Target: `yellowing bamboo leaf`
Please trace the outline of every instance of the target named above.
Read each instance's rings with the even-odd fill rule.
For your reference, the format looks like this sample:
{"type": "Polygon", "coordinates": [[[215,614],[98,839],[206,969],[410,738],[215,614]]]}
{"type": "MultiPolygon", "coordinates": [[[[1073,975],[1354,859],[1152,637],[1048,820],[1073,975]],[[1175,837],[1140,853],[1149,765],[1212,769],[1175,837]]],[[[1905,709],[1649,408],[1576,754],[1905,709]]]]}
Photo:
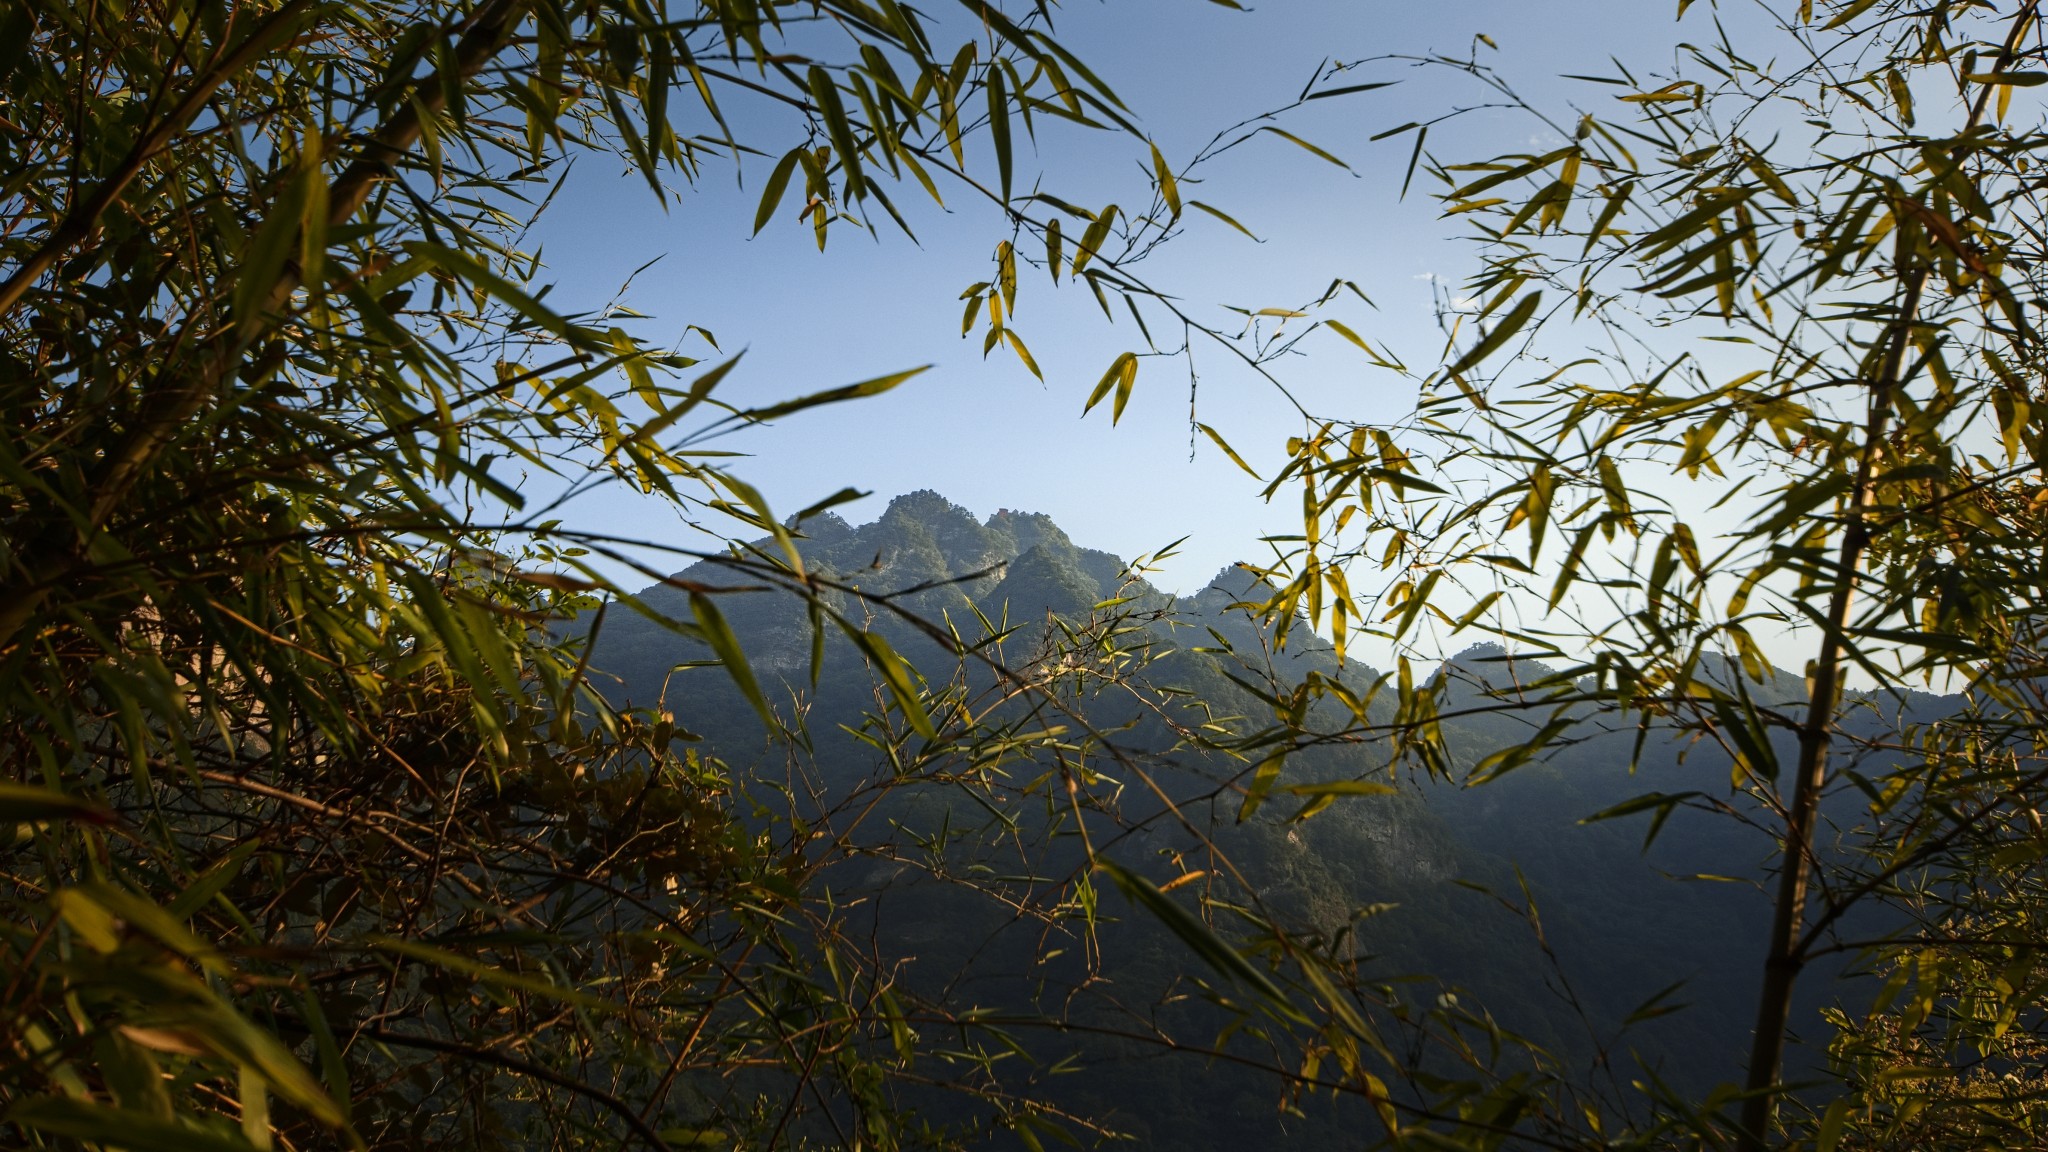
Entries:
{"type": "Polygon", "coordinates": [[[1003,338],[1027,369],[1036,378],[1043,381],[1043,375],[1024,342],[1013,330],[1007,328],[1003,330],[1003,338]]]}
{"type": "Polygon", "coordinates": [[[1323,160],[1347,171],[1351,171],[1350,166],[1329,152],[1292,133],[1271,125],[1265,125],[1254,131],[1274,134],[1290,142],[1323,160]]]}
{"type": "Polygon", "coordinates": [[[1198,200],[1188,200],[1188,205],[1220,220],[1256,242],[1264,243],[1247,228],[1233,217],[1206,203],[1198,200]]]}
{"type": "Polygon", "coordinates": [[[1206,424],[1198,422],[1194,426],[1206,435],[1235,464],[1256,480],[1263,480],[1255,470],[1250,467],[1216,430],[1206,424]]]}
{"type": "Polygon", "coordinates": [[[1164,200],[1172,217],[1177,219],[1183,212],[1176,179],[1171,169],[1155,143],[1151,147],[1151,156],[1160,193],[1164,200]]]}
{"type": "Polygon", "coordinates": [[[929,365],[823,391],[763,408],[745,410],[738,414],[749,421],[763,422],[819,406],[882,394],[927,370],[929,365]]]}
{"type": "MultiPolygon", "coordinates": [[[[1124,382],[1136,374],[1136,354],[1124,351],[1114,359],[1084,405],[1084,415],[1112,393],[1112,389],[1117,390],[1120,396],[1127,392],[1129,386],[1124,382]]],[[[1122,406],[1120,401],[1118,406],[1119,412],[1122,406]]]]}

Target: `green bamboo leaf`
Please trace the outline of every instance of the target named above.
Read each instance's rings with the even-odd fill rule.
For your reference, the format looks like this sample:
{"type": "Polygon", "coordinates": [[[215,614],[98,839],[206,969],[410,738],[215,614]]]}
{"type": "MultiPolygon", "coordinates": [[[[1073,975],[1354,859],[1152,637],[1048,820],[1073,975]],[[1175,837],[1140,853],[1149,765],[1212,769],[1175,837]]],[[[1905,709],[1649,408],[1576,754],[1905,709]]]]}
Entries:
{"type": "Polygon", "coordinates": [[[98,824],[111,824],[117,819],[111,811],[91,801],[48,788],[0,781],[0,823],[31,823],[52,820],[75,820],[98,824]]]}
{"type": "Polygon", "coordinates": [[[753,486],[729,472],[715,472],[710,477],[712,482],[735,494],[752,514],[754,520],[761,529],[769,532],[781,549],[791,572],[800,577],[805,576],[805,565],[801,554],[789,529],[774,513],[766,498],[753,486]]]}
{"type": "Polygon", "coordinates": [[[1840,10],[1822,26],[1822,30],[1829,30],[1840,26],[1852,20],[1875,5],[1878,0],[1853,0],[1848,5],[1840,10]]]}
{"type": "Polygon", "coordinates": [[[1445,376],[1456,377],[1478,364],[1512,338],[1534,315],[1541,301],[1541,292],[1532,292],[1524,298],[1472,348],[1443,371],[1445,376]]]}
{"type": "Polygon", "coordinates": [[[704,593],[692,591],[690,601],[694,617],[717,658],[735,684],[771,731],[776,727],[775,718],[752,672],[741,644],[715,603],[704,593]]]}
{"type": "Polygon", "coordinates": [[[927,740],[939,739],[936,727],[923,703],[914,674],[909,665],[879,633],[858,628],[841,619],[841,628],[863,652],[881,674],[892,698],[913,729],[927,740]]]}
{"type": "Polygon", "coordinates": [[[1405,491],[1417,491],[1434,495],[1448,494],[1446,489],[1411,472],[1379,467],[1366,469],[1364,475],[1376,482],[1385,484],[1405,491]]]}
{"type": "Polygon", "coordinates": [[[1563,600],[1571,586],[1580,576],[1584,555],[1594,535],[1602,527],[1599,521],[1586,524],[1578,531],[1564,562],[1560,567],[1548,600],[1548,607],[1554,611],[1563,600]]]}
{"type": "Polygon", "coordinates": [[[806,148],[801,146],[786,153],[773,169],[765,186],[754,222],[754,232],[757,236],[771,220],[784,194],[790,178],[806,148]]]}
{"type": "MultiPolygon", "coordinates": [[[[1624,208],[1633,192],[1634,186],[1633,182],[1624,182],[1607,196],[1600,213],[1592,227],[1588,230],[1584,252],[1590,253],[1599,240],[1604,237],[1608,229],[1624,208]]],[[[1776,173],[1759,159],[1754,159],[1753,166],[1757,171],[1769,171],[1773,180],[1777,179],[1776,173]]],[[[1784,195],[1791,202],[1790,194],[1788,190],[1784,195]]]]}
{"type": "Polygon", "coordinates": [[[1825,1112],[1815,1134],[1814,1152],[1837,1152],[1855,1103],[1847,1097],[1832,1101],[1825,1112]]]}
{"type": "Polygon", "coordinates": [[[1256,766],[1247,785],[1236,817],[1237,823],[1243,823],[1255,814],[1276,785],[1287,758],[1286,749],[1269,755],[1256,766]]]}
{"type": "Polygon", "coordinates": [[[1401,364],[1384,356],[1350,328],[1341,322],[1333,319],[1324,319],[1322,324],[1362,350],[1380,367],[1398,370],[1402,368],[1401,364]]]}
{"type": "Polygon", "coordinates": [[[1079,76],[1107,101],[1116,107],[1128,111],[1128,107],[1121,100],[1104,82],[1081,61],[1051,37],[1043,33],[1037,33],[1036,38],[1041,45],[1064,64],[1068,70],[1079,76]]]}
{"type": "Polygon", "coordinates": [[[1645,105],[1662,103],[1695,102],[1699,97],[1699,89],[1696,84],[1689,82],[1675,82],[1653,91],[1638,93],[1616,97],[1619,101],[1645,105]]]}
{"type": "Polygon", "coordinates": [[[8,1120],[27,1129],[54,1137],[64,1137],[134,1152],[260,1152],[242,1135],[230,1135],[141,1111],[105,1106],[92,1101],[62,1097],[33,1097],[17,1103],[6,1115],[8,1120]]]}
{"type": "Polygon", "coordinates": [[[1906,79],[1899,69],[1895,67],[1886,70],[1885,77],[1888,90],[1894,99],[1894,103],[1905,126],[1912,127],[1914,122],[1913,103],[1910,88],[1906,79]]]}
{"type": "Polygon", "coordinates": [[[529,992],[604,1015],[616,1015],[624,1010],[620,1005],[574,988],[557,984],[543,977],[510,971],[503,967],[421,942],[379,934],[363,937],[364,946],[374,950],[399,955],[452,972],[463,974],[484,983],[529,992]]]}
{"type": "Polygon", "coordinates": [[[987,72],[986,85],[991,141],[997,160],[1002,200],[1007,203],[1011,198],[1013,160],[1012,156],[1009,119],[1010,111],[1004,75],[1001,69],[991,66],[987,72]]]}
{"type": "Polygon", "coordinates": [[[1581,819],[1579,824],[1592,824],[1648,812],[1653,813],[1651,824],[1647,830],[1643,848],[1647,850],[1677,807],[1689,800],[1705,795],[1696,790],[1678,793],[1650,792],[1614,805],[1581,819]]]}
{"type": "Polygon", "coordinates": [[[830,495],[806,507],[795,514],[794,521],[799,527],[805,521],[831,509],[870,496],[871,492],[849,487],[843,487],[830,495]]]}
{"type": "Polygon", "coordinates": [[[682,399],[659,413],[652,419],[639,425],[608,454],[607,459],[621,451],[653,440],[678,422],[702,403],[716,386],[736,367],[745,353],[741,352],[700,375],[682,399]]]}
{"type": "Polygon", "coordinates": [[[89,900],[134,929],[138,930],[179,955],[220,976],[233,977],[235,968],[217,948],[193,934],[180,918],[148,900],[106,883],[88,883],[73,887],[61,894],[68,898],[89,900]]]}
{"type": "Polygon", "coordinates": [[[486,294],[509,306],[540,328],[566,339],[576,340],[587,335],[577,331],[568,321],[527,293],[484,266],[466,253],[430,241],[409,241],[404,247],[408,253],[436,265],[478,288],[486,294]]]}
{"type": "Polygon", "coordinates": [[[995,286],[1001,297],[1005,313],[1014,315],[1017,278],[1014,246],[1006,240],[998,244],[996,254],[998,269],[995,286]]]}
{"type": "Polygon", "coordinates": [[[1305,798],[1305,804],[1289,818],[1289,824],[1306,821],[1328,808],[1342,798],[1398,794],[1399,789],[1392,785],[1380,782],[1359,780],[1344,780],[1290,785],[1281,790],[1287,793],[1305,798]]]}
{"type": "Polygon", "coordinates": [[[1668,1003],[1668,999],[1684,988],[1686,981],[1678,981],[1667,986],[1642,1002],[1624,1018],[1623,1027],[1628,1027],[1680,1011],[1689,1006],[1681,1003],[1668,1003]]]}
{"type": "Polygon", "coordinates": [[[1307,1019],[1272,980],[1216,934],[1203,920],[1149,881],[1107,858],[1099,858],[1096,863],[1131,900],[1153,914],[1215,971],[1246,986],[1259,995],[1276,1014],[1290,1021],[1307,1024],[1307,1019]]]}
{"type": "Polygon", "coordinates": [[[1094,258],[1106,240],[1119,210],[1115,204],[1110,204],[1099,213],[1084,232],[1071,265],[1071,275],[1080,275],[1090,260],[1094,258]]]}
{"type": "Polygon", "coordinates": [[[1530,175],[1579,151],[1578,145],[1571,145],[1492,172],[1488,175],[1465,185],[1447,194],[1447,199],[1460,200],[1469,199],[1481,192],[1506,182],[1530,175]]]}
{"type": "Polygon", "coordinates": [[[1112,424],[1117,424],[1133,392],[1137,373],[1137,361],[1135,355],[1125,365],[1117,384],[1112,410],[1112,424]]]}
{"type": "Polygon", "coordinates": [[[2034,71],[1996,71],[1992,72],[1967,74],[1964,78],[1968,82],[1991,86],[2030,87],[2048,84],[2048,72],[2034,71]]]}
{"type": "Polygon", "coordinates": [[[1502,597],[1503,593],[1499,591],[1493,591],[1485,595],[1453,623],[1451,630],[1454,634],[1471,626],[1484,616],[1502,597]]]}
{"type": "Polygon", "coordinates": [[[300,993],[299,1004],[319,1058],[322,1078],[329,1098],[335,1102],[341,1111],[344,1123],[348,1120],[349,1102],[351,1097],[346,1060],[334,1035],[318,996],[310,987],[300,993]]]}
{"type": "Polygon", "coordinates": [[[112,953],[121,947],[121,930],[117,919],[103,906],[93,901],[74,889],[66,888],[52,894],[49,902],[66,924],[93,950],[103,953],[112,953]]]}
{"type": "Polygon", "coordinates": [[[1425,125],[1419,128],[1404,175],[1400,196],[1404,200],[1409,190],[1423,150],[1429,127],[1425,125]]]}
{"type": "Polygon", "coordinates": [[[1310,93],[1304,98],[1308,100],[1324,99],[1349,94],[1374,90],[1390,86],[1399,82],[1391,81],[1371,82],[1346,86],[1310,93]]]}
{"type": "Polygon", "coordinates": [[[861,166],[860,152],[853,135],[852,126],[831,76],[821,67],[813,64],[808,73],[808,88],[824,121],[827,134],[840,158],[846,181],[846,193],[849,200],[858,200],[864,197],[866,188],[861,166]]]}
{"type": "Polygon", "coordinates": [[[295,171],[285,181],[269,212],[249,244],[235,286],[232,302],[232,313],[240,326],[253,326],[260,318],[257,314],[281,281],[287,261],[297,252],[309,183],[302,172],[295,171]]]}
{"type": "Polygon", "coordinates": [[[176,1113],[162,1066],[149,1049],[118,1026],[93,1037],[93,1052],[99,1063],[114,1102],[119,1107],[137,1110],[166,1120],[176,1113]]]}
{"type": "Polygon", "coordinates": [[[965,166],[961,119],[958,102],[965,90],[969,71],[976,57],[977,47],[973,41],[963,44],[948,70],[938,74],[938,89],[941,101],[941,124],[956,166],[965,166]]]}

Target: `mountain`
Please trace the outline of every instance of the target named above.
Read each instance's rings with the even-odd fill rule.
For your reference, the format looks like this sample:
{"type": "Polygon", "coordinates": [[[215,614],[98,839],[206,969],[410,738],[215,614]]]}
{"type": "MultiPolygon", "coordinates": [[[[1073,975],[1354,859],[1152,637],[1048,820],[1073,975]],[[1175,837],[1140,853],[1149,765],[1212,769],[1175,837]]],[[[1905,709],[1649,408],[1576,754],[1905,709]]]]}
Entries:
{"type": "MultiPolygon", "coordinates": [[[[932,880],[1028,872],[1048,882],[1014,882],[1023,902],[1044,897],[1083,860],[1078,832],[1148,875],[1236,867],[1272,914],[1368,954],[1368,969],[1426,997],[1453,990],[1573,1061],[1637,1062],[1688,1088],[1739,1075],[1769,908],[1758,883],[1774,845],[1740,823],[1679,809],[1646,849],[1646,818],[1581,823],[1588,816],[1649,790],[1727,795],[1731,764],[1716,748],[1660,732],[1606,734],[1571,745],[1480,788],[1405,776],[1392,794],[1351,797],[1302,822],[1290,797],[1239,821],[1246,760],[1190,749],[1175,728],[1271,715],[1259,692],[1284,693],[1313,673],[1362,690],[1379,678],[1297,622],[1276,650],[1276,623],[1245,608],[1270,593],[1247,572],[1229,568],[1193,595],[1175,598],[1134,576],[1114,554],[1078,546],[1046,516],[1005,510],[981,520],[930,491],[897,497],[877,520],[857,526],[827,512],[795,526],[809,571],[888,602],[881,610],[840,594],[827,600],[883,638],[964,709],[992,699],[983,718],[1021,748],[974,797],[985,816],[956,792],[885,789],[915,772],[916,740],[891,739],[871,654],[830,633],[813,686],[811,622],[803,603],[785,593],[736,591],[716,598],[765,693],[806,744],[804,767],[768,738],[756,713],[704,646],[637,614],[611,611],[591,660],[619,701],[663,708],[736,769],[801,778],[814,795],[880,795],[870,829],[886,825],[896,840],[863,845],[841,883],[873,897],[876,935],[928,989],[975,971],[982,994],[1004,1003],[1109,983],[1116,993],[1081,1011],[1086,1020],[1157,1019],[1180,974],[1200,964],[1150,917],[1106,896],[1096,942],[1046,962],[1043,930],[932,880]],[[976,642],[1001,634],[985,651],[1024,669],[1041,653],[1066,653],[1076,684],[1036,698],[1013,694],[989,667],[957,659],[892,608],[976,642]],[[1026,786],[1033,773],[1068,771],[1076,757],[1117,780],[1101,813],[1065,815],[1057,789],[1026,786]],[[1128,692],[1089,671],[1088,660],[1110,642],[1152,688],[1128,692]],[[1659,995],[1685,1009],[1640,1020],[1606,1058],[1600,1052],[1626,1018],[1659,995]],[[1019,863],[999,843],[1026,821],[1044,837],[1043,852],[1019,863]],[[908,862],[902,843],[936,836],[938,864],[908,862]],[[976,819],[1000,834],[946,836],[976,819]]],[[[1240,1073],[1206,1081],[1171,1062],[1144,1062],[1142,1045],[1083,1047],[1103,1073],[1060,1089],[1076,1107],[1106,1107],[1150,1144],[1270,1139],[1272,1088],[1240,1073]]],[[[1464,769],[1529,738],[1529,717],[1465,712],[1491,684],[1544,675],[1543,668],[1480,647],[1449,661],[1444,740],[1464,769]]],[[[1390,781],[1385,751],[1371,743],[1337,743],[1296,754],[1286,779],[1390,781]]],[[[707,560],[638,595],[652,610],[690,619],[689,588],[757,585],[737,567],[707,560]]],[[[1309,1147],[1338,1143],[1349,1119],[1311,1114],[1287,1121],[1309,1147]]],[[[1755,689],[1764,703],[1796,706],[1804,687],[1782,673],[1755,689]]],[[[1816,1037],[1832,984],[1810,979],[1800,1018],[1816,1037]]],[[[1933,697],[1909,703],[1923,713],[1944,706],[1933,697]]]]}

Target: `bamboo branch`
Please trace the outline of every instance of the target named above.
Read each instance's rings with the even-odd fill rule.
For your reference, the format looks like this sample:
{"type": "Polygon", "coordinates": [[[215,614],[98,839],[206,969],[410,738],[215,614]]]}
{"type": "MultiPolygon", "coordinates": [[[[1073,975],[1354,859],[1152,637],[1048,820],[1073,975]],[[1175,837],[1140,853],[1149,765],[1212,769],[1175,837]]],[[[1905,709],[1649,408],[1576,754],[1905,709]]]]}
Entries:
{"type": "MultiPolygon", "coordinates": [[[[1787,810],[1781,866],[1746,1078],[1740,1137],[1747,1149],[1764,1150],[1774,1116],[1793,989],[1807,959],[1800,946],[1814,862],[1813,839],[1841,693],[1845,639],[1856,585],[1868,546],[1876,467],[1889,428],[1904,352],[1910,337],[1928,270],[1919,266],[1907,275],[1883,361],[1872,381],[1863,443],[1845,513],[1847,522],[1837,557],[1824,634],[1810,674],[1806,713],[1798,731],[1799,747],[1792,801],[1787,810]]],[[[1907,236],[1901,229],[1898,251],[1901,266],[1909,259],[1907,236]]]]}

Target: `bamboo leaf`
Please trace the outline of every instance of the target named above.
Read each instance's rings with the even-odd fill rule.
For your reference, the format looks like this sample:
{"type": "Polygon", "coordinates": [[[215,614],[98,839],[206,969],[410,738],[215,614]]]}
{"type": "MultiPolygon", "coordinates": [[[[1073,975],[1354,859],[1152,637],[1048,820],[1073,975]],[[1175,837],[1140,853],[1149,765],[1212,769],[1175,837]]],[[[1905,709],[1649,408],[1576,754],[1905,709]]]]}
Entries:
{"type": "Polygon", "coordinates": [[[1369,91],[1390,86],[1398,82],[1392,81],[1372,82],[1346,86],[1309,93],[1304,99],[1311,100],[1322,99],[1354,93],[1369,91]]]}
{"type": "MultiPolygon", "coordinates": [[[[1125,382],[1127,378],[1134,377],[1136,369],[1136,354],[1125,351],[1116,357],[1090,395],[1084,407],[1084,415],[1112,393],[1113,388],[1121,395],[1127,395],[1128,386],[1125,382]]],[[[1119,415],[1122,406],[1120,401],[1117,406],[1119,415]]]]}
{"type": "Polygon", "coordinates": [[[1112,204],[1107,206],[1097,215],[1084,232],[1071,265],[1071,275],[1080,275],[1086,266],[1097,254],[1108,238],[1109,232],[1118,213],[1117,205],[1112,204]]]}
{"type": "Polygon", "coordinates": [[[879,395],[928,370],[929,365],[823,391],[763,408],[745,410],[738,414],[749,421],[764,422],[824,405],[879,395]]]}
{"type": "Polygon", "coordinates": [[[1161,195],[1164,199],[1172,217],[1176,219],[1181,215],[1182,206],[1175,175],[1155,143],[1150,146],[1155,178],[1161,195]]]}
{"type": "Polygon", "coordinates": [[[853,640],[882,675],[891,697],[914,731],[927,740],[938,740],[937,730],[924,704],[911,668],[882,635],[871,630],[860,629],[842,620],[841,629],[853,640]]]}
{"type": "Polygon", "coordinates": [[[33,1097],[19,1102],[6,1113],[7,1119],[27,1129],[54,1137],[63,1137],[136,1152],[260,1152],[240,1134],[232,1136],[149,1113],[102,1105],[92,1101],[59,1097],[33,1097]]]}
{"type": "Polygon", "coordinates": [[[773,714],[754,676],[741,644],[715,603],[704,593],[692,591],[690,595],[692,613],[718,660],[748,702],[772,732],[777,726],[773,714]]]}
{"type": "Polygon", "coordinates": [[[117,819],[111,811],[91,801],[52,789],[0,781],[0,823],[31,823],[52,820],[74,820],[97,824],[111,824],[117,819]]]}
{"type": "Polygon", "coordinates": [[[1197,200],[1188,200],[1188,205],[1220,220],[1256,242],[1264,242],[1236,219],[1216,208],[1204,202],[1197,200]]]}
{"type": "Polygon", "coordinates": [[[1236,819],[1240,824],[1251,818],[1258,810],[1276,785],[1288,754],[1283,750],[1269,755],[1256,766],[1246,787],[1236,819]]]}
{"type": "Polygon", "coordinates": [[[448,971],[463,974],[484,983],[529,992],[605,1015],[616,1014],[623,1010],[620,1006],[577,989],[557,984],[543,977],[516,972],[416,940],[409,940],[373,933],[363,938],[363,945],[376,951],[398,955],[448,971]]]}
{"type": "Polygon", "coordinates": [[[1132,901],[1152,913],[1214,970],[1254,991],[1277,1014],[1287,1020],[1306,1023],[1306,1018],[1271,979],[1226,943],[1200,918],[1144,878],[1105,858],[1099,858],[1096,863],[1132,901]]]}
{"type": "Polygon", "coordinates": [[[1264,125],[1254,131],[1265,132],[1279,136],[1325,161],[1347,171],[1351,171],[1350,166],[1331,153],[1290,132],[1271,125],[1264,125]]]}
{"type": "Polygon", "coordinates": [[[1206,435],[1235,464],[1256,480],[1263,480],[1255,470],[1250,467],[1216,430],[1206,424],[1198,422],[1194,426],[1206,435]]]}
{"type": "Polygon", "coordinates": [[[764,188],[754,221],[754,232],[757,236],[771,220],[783,197],[790,178],[806,148],[801,146],[788,151],[773,169],[764,188]]]}
{"type": "Polygon", "coordinates": [[[1477,365],[1512,339],[1534,315],[1541,301],[1541,292],[1533,292],[1526,296],[1470,349],[1443,371],[1446,377],[1456,377],[1477,365]]]}
{"type": "Polygon", "coordinates": [[[997,160],[1001,198],[1006,204],[1011,198],[1013,171],[1010,130],[1010,110],[1003,70],[992,66],[987,72],[986,85],[991,141],[997,160]]]}
{"type": "Polygon", "coordinates": [[[835,152],[839,155],[845,177],[847,198],[851,200],[861,199],[867,191],[861,164],[860,150],[853,136],[852,124],[841,101],[836,84],[822,67],[814,65],[808,71],[808,87],[821,115],[835,152]]]}

